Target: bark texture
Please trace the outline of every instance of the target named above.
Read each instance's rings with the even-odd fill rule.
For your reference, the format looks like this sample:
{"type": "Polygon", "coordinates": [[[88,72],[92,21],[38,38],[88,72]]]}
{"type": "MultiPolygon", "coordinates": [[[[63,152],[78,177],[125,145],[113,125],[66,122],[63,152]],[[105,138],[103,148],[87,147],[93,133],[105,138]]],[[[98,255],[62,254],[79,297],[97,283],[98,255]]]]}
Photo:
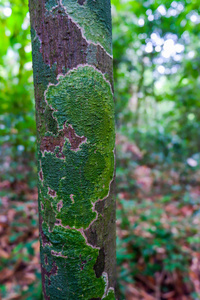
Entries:
{"type": "Polygon", "coordinates": [[[38,176],[42,277],[44,299],[56,299],[75,300],[80,299],[89,300],[96,299],[115,300],[115,201],[113,195],[114,171],[114,146],[115,142],[112,67],[112,49],[110,0],[29,0],[31,23],[31,28],[33,55],[33,62],[38,142],[38,176]]]}

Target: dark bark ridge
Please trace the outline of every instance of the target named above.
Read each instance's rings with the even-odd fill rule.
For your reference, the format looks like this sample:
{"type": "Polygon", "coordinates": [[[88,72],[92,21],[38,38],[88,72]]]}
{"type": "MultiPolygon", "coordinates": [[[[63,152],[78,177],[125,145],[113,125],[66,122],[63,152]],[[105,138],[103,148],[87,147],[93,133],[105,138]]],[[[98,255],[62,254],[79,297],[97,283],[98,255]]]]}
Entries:
{"type": "Polygon", "coordinates": [[[66,0],[60,1],[30,0],[30,7],[35,94],[38,141],[38,170],[40,225],[42,276],[44,299],[98,299],[115,300],[115,202],[113,197],[114,155],[114,111],[112,89],[112,60],[110,46],[111,26],[110,17],[110,5],[108,0],[103,7],[101,1],[66,0]],[[92,24],[92,36],[87,22],[90,17],[95,19],[97,24],[92,24]],[[101,38],[104,31],[106,38],[101,38]],[[82,15],[86,12],[84,22],[82,15]],[[98,20],[100,13],[104,16],[98,20]],[[96,37],[92,40],[96,31],[96,37]]]}

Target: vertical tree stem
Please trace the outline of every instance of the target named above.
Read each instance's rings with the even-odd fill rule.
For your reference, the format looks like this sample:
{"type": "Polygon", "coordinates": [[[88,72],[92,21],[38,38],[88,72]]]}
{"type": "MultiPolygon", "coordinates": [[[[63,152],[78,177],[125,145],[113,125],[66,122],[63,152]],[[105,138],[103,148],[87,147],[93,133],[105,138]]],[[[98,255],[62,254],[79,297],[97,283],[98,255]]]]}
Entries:
{"type": "Polygon", "coordinates": [[[115,202],[113,194],[114,172],[114,147],[115,141],[112,66],[112,46],[110,0],[29,0],[30,9],[33,63],[36,111],[38,154],[38,183],[42,274],[44,299],[86,300],[99,299],[115,299],[115,202]]]}

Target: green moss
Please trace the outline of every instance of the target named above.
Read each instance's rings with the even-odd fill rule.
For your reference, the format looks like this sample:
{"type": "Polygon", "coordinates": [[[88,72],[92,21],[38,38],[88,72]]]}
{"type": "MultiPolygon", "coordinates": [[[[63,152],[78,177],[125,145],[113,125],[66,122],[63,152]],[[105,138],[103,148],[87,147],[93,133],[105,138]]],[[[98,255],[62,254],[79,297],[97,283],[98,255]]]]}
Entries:
{"type": "Polygon", "coordinates": [[[56,153],[46,152],[41,158],[42,168],[44,179],[43,185],[56,191],[57,197],[52,199],[55,209],[59,201],[63,200],[63,206],[60,211],[57,211],[57,218],[60,219],[63,225],[78,228],[87,228],[94,218],[95,220],[96,214],[92,209],[92,203],[104,198],[109,192],[110,183],[113,177],[114,167],[114,156],[113,152],[114,146],[114,113],[113,100],[110,86],[104,79],[102,74],[93,68],[88,66],[84,66],[74,70],[64,77],[60,77],[58,85],[50,85],[46,93],[46,102],[54,109],[53,116],[57,120],[60,131],[64,124],[71,125],[79,136],[86,136],[87,142],[81,145],[79,151],[72,151],[70,144],[66,139],[63,151],[65,158],[64,160],[57,157],[56,153]],[[73,195],[74,202],[72,201],[70,195],[73,195]]]}
{"type": "Polygon", "coordinates": [[[44,179],[43,183],[44,187],[42,187],[43,195],[42,202],[44,206],[46,205],[45,201],[45,197],[51,197],[46,193],[48,192],[47,187],[51,188],[57,192],[57,196],[51,199],[52,204],[55,211],[57,210],[57,204],[62,200],[63,202],[63,206],[60,211],[61,212],[57,211],[57,219],[61,220],[63,225],[68,225],[71,227],[75,226],[77,228],[83,227],[86,228],[96,216],[96,213],[92,211],[92,206],[91,201],[88,197],[90,196],[88,192],[92,190],[92,186],[89,181],[82,182],[82,177],[84,161],[82,162],[82,157],[84,160],[84,156],[81,152],[74,153],[70,149],[64,153],[69,155],[67,156],[65,161],[56,157],[56,155],[51,153],[46,153],[44,157],[41,158],[42,163],[42,167],[44,179]],[[74,203],[73,203],[69,195],[73,195],[74,203]]]}
{"type": "MultiPolygon", "coordinates": [[[[110,0],[95,0],[97,1],[91,0],[87,0],[84,5],[78,4],[78,0],[62,0],[62,4],[66,9],[67,14],[82,28],[85,38],[96,44],[100,44],[108,53],[112,54],[112,48],[111,21],[110,4],[110,0]]],[[[50,10],[55,5],[55,1],[51,0],[46,3],[46,8],[50,10]]]]}
{"type": "Polygon", "coordinates": [[[97,279],[93,267],[98,256],[98,249],[95,249],[87,245],[84,238],[80,232],[76,230],[62,228],[61,226],[56,226],[53,231],[49,234],[48,227],[43,223],[43,231],[51,245],[44,247],[41,256],[42,264],[46,274],[49,274],[45,278],[45,285],[46,293],[52,300],[57,299],[66,299],[73,300],[82,299],[87,300],[94,298],[102,297],[104,293],[105,283],[103,277],[97,279]],[[53,266],[57,266],[54,271],[53,266]]]}
{"type": "Polygon", "coordinates": [[[103,300],[115,300],[116,298],[115,299],[115,294],[113,289],[109,289],[109,291],[106,297],[103,298],[103,300]]]}
{"type": "MultiPolygon", "coordinates": [[[[48,242],[41,248],[41,257],[45,278],[45,290],[50,299],[83,299],[102,298],[106,284],[103,276],[97,278],[94,271],[94,266],[100,251],[85,243],[85,239],[78,228],[87,228],[96,217],[96,212],[93,211],[93,203],[105,197],[109,192],[110,183],[113,177],[114,167],[114,110],[112,93],[109,85],[100,72],[89,66],[81,66],[71,71],[65,76],[60,77],[57,84],[49,86],[45,94],[47,103],[51,108],[52,117],[57,121],[57,127],[62,130],[64,124],[72,126],[77,135],[87,137],[86,142],[80,145],[77,151],[72,150],[70,141],[66,138],[63,149],[64,159],[57,157],[58,148],[51,152],[39,153],[39,159],[43,177],[39,182],[40,213],[43,221],[43,232],[48,242]],[[67,225],[75,229],[67,229],[55,223],[57,218],[63,226],[67,225]]],[[[104,299],[112,299],[112,290],[104,299]]],[[[47,135],[56,133],[53,125],[52,132],[46,132],[47,135]]]]}

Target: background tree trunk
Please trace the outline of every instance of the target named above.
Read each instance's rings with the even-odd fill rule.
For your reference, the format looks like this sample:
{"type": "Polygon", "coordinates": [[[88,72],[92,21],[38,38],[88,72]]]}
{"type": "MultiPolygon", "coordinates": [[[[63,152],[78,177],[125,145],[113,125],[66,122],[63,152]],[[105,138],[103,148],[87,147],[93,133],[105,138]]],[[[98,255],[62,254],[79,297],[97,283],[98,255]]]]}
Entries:
{"type": "Polygon", "coordinates": [[[110,0],[30,0],[31,33],[32,37],[34,79],[35,90],[38,150],[39,205],[42,276],[44,299],[67,299],[71,300],[84,299],[115,299],[114,291],[115,285],[115,202],[113,196],[114,168],[114,144],[115,140],[114,127],[113,83],[112,78],[112,50],[110,0]]]}

